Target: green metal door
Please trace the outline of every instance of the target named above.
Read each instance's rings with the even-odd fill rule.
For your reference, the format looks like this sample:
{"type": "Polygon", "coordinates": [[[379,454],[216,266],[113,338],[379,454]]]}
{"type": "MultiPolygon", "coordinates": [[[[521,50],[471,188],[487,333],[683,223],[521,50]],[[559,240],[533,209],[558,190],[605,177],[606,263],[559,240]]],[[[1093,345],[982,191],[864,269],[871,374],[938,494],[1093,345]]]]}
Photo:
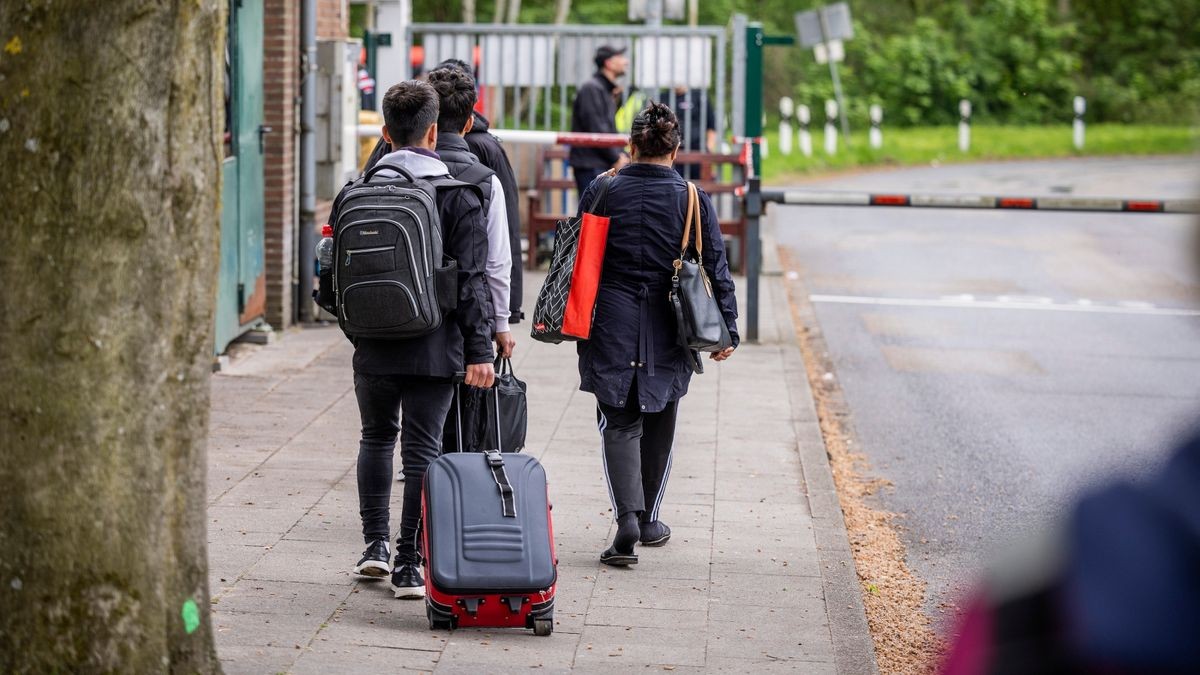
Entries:
{"type": "Polygon", "coordinates": [[[238,0],[230,3],[227,55],[226,122],[226,156],[222,169],[221,267],[217,302],[215,351],[220,354],[234,338],[262,319],[265,309],[263,134],[263,19],[262,0],[238,0]]]}

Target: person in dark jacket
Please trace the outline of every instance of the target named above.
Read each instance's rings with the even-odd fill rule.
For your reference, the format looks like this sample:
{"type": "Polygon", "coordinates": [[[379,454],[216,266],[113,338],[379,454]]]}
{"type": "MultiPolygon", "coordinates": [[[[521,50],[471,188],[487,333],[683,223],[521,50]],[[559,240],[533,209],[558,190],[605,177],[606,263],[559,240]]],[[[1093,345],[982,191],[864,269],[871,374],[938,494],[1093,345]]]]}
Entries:
{"type": "MultiPolygon", "coordinates": [[[[590,208],[602,180],[610,180],[604,212],[611,220],[590,340],[578,343],[580,389],[596,395],[598,424],[602,439],[602,457],[618,529],[613,545],[601,554],[601,562],[612,565],[636,564],[635,543],[656,547],[669,541],[670,528],[658,518],[670,469],[678,402],[687,392],[692,371],[679,341],[673,311],[667,300],[674,260],[680,257],[688,192],[686,182],[671,167],[680,145],[680,126],[669,106],[653,102],[635,117],[631,133],[632,163],[610,177],[601,178],[589,185],[579,203],[590,208]]],[[[715,210],[707,194],[699,190],[703,236],[703,262],[735,347],[710,355],[716,362],[728,359],[739,342],[734,287],[715,210]]]]}
{"type": "MultiPolygon", "coordinates": [[[[624,48],[618,49],[608,45],[603,45],[597,49],[594,59],[597,69],[593,77],[579,86],[573,105],[571,131],[586,133],[617,133],[615,118],[621,95],[617,79],[624,75],[628,64],[624,48]]],[[[600,174],[612,168],[620,169],[628,161],[628,157],[618,148],[597,148],[572,146],[569,153],[569,162],[572,168],[579,194],[600,174]]]]}
{"type": "MultiPolygon", "coordinates": [[[[354,338],[353,364],[355,388],[362,426],[357,469],[360,509],[366,549],[353,572],[378,578],[389,574],[397,598],[419,598],[425,596],[417,543],[422,483],[426,467],[440,452],[443,425],[452,400],[454,375],[465,370],[465,382],[471,386],[490,387],[494,381],[491,316],[493,312],[483,272],[488,253],[486,230],[478,195],[465,188],[439,189],[436,196],[446,255],[458,262],[458,306],[434,333],[416,339],[398,340],[354,338]],[[394,566],[388,566],[389,511],[395,447],[398,433],[406,481],[394,566]]],[[[426,82],[406,81],[390,88],[383,99],[384,137],[394,150],[380,161],[399,165],[420,179],[449,176],[448,168],[433,151],[437,139],[438,95],[426,82]]],[[[376,175],[397,176],[397,172],[384,168],[376,175]]],[[[329,221],[337,223],[337,200],[329,221]]]]}
{"type": "Polygon", "coordinates": [[[494,317],[493,329],[498,353],[505,358],[511,358],[515,342],[509,325],[510,285],[512,262],[505,196],[496,173],[481,163],[470,150],[464,136],[473,126],[472,109],[476,100],[475,79],[467,72],[455,66],[439,67],[429,72],[427,80],[439,94],[438,136],[436,151],[455,179],[477,185],[482,193],[482,205],[488,233],[488,252],[486,275],[493,305],[494,317]]]}
{"type": "MultiPolygon", "coordinates": [[[[464,136],[470,152],[476,156],[481,164],[495,172],[503,191],[509,231],[509,245],[512,258],[509,283],[510,292],[508,324],[513,325],[517,324],[525,317],[522,309],[523,293],[523,267],[520,253],[522,232],[519,210],[519,194],[514,171],[501,140],[490,132],[490,121],[478,111],[472,111],[473,123],[464,136]]],[[[380,139],[363,169],[368,170],[384,155],[391,151],[387,143],[380,139]]],[[[469,74],[473,71],[465,62],[457,59],[446,59],[438,67],[453,66],[469,74]]]]}

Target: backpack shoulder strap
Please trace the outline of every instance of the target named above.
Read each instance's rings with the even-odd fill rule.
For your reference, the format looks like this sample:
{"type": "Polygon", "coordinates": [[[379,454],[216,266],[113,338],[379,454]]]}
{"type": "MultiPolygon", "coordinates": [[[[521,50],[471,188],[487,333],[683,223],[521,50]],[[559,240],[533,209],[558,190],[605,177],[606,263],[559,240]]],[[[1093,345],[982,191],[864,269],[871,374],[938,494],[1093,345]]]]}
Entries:
{"type": "Polygon", "coordinates": [[[441,177],[433,177],[426,179],[439,191],[458,189],[470,189],[478,196],[482,204],[483,198],[483,194],[478,185],[455,179],[449,176],[443,176],[441,177]]]}
{"type": "Polygon", "coordinates": [[[457,180],[476,185],[480,185],[485,181],[490,182],[490,178],[496,172],[479,162],[470,165],[457,176],[457,180]]]}

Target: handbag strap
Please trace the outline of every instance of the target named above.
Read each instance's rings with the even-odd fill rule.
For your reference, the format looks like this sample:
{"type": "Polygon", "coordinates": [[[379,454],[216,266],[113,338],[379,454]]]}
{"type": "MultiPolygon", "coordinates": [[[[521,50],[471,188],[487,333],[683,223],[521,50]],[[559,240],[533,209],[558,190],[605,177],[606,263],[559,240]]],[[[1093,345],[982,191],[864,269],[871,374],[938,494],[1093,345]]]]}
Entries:
{"type": "Polygon", "coordinates": [[[612,179],[611,175],[606,173],[600,175],[597,179],[599,183],[596,193],[589,207],[583,211],[595,215],[604,216],[607,204],[606,199],[612,179]]]}
{"type": "Polygon", "coordinates": [[[694,221],[696,235],[695,240],[697,255],[702,261],[702,236],[700,210],[697,188],[693,182],[687,181],[688,196],[687,207],[685,216],[682,241],[680,247],[680,255],[673,263],[675,273],[672,279],[677,282],[679,270],[681,270],[683,258],[687,255],[687,251],[692,232],[692,226],[694,221]]]}

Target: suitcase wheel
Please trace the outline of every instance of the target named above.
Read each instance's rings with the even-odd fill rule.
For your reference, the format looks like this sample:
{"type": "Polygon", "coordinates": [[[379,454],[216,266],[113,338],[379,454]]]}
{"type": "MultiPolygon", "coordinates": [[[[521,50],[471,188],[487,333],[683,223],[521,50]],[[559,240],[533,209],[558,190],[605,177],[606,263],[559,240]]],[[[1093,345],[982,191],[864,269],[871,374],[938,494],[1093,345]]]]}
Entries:
{"type": "Polygon", "coordinates": [[[553,620],[549,618],[544,619],[535,619],[533,622],[533,630],[535,635],[540,636],[548,636],[552,634],[553,630],[553,620]]]}
{"type": "Polygon", "coordinates": [[[454,626],[452,617],[443,617],[434,611],[433,608],[427,605],[427,616],[430,630],[453,630],[454,626]]]}

